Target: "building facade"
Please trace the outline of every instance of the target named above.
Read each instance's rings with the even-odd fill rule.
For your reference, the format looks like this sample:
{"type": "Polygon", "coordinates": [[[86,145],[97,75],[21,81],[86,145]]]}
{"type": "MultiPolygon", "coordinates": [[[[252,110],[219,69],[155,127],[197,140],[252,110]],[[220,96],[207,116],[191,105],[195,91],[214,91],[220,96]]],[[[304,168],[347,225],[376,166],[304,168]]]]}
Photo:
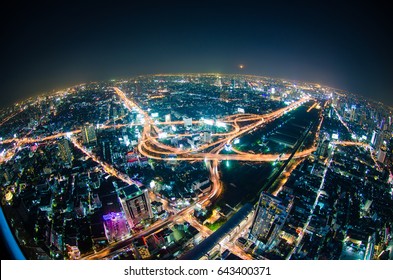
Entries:
{"type": "Polygon", "coordinates": [[[131,229],[135,228],[135,226],[144,220],[153,218],[153,214],[152,210],[151,203],[148,193],[148,189],[144,186],[139,187],[134,184],[125,187],[119,190],[119,199],[126,217],[131,229]]]}
{"type": "Polygon", "coordinates": [[[254,217],[250,232],[250,239],[256,243],[260,247],[264,249],[268,249],[274,247],[277,238],[283,226],[288,215],[291,205],[285,206],[282,201],[282,200],[270,194],[263,192],[260,197],[254,217]]]}

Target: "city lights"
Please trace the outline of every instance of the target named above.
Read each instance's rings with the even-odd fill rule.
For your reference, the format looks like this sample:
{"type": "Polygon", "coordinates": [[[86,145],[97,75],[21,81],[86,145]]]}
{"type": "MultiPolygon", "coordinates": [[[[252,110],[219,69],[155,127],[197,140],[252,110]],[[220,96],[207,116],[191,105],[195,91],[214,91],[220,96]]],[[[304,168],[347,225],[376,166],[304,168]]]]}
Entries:
{"type": "Polygon", "coordinates": [[[49,97],[26,109],[41,119],[48,109],[58,111],[56,116],[61,120],[52,124],[48,118],[44,127],[32,117],[28,129],[7,124],[19,115],[13,115],[0,125],[1,141],[0,161],[2,174],[0,181],[3,185],[2,200],[4,207],[16,207],[26,221],[33,221],[33,230],[20,228],[43,242],[35,245],[45,248],[41,254],[56,259],[161,259],[164,253],[167,259],[197,258],[210,259],[230,258],[245,259],[306,259],[326,257],[332,259],[364,259],[381,258],[386,250],[376,242],[391,242],[386,236],[379,236],[378,240],[367,235],[367,223],[355,218],[377,216],[384,220],[379,229],[383,231],[390,221],[376,202],[376,197],[366,191],[372,186],[376,196],[391,198],[391,172],[383,173],[390,163],[391,124],[386,114],[372,114],[374,126],[362,127],[371,111],[343,94],[338,100],[335,90],[308,83],[293,84],[279,79],[243,76],[198,74],[186,76],[164,75],[152,80],[149,76],[141,76],[134,80],[74,89],[75,94],[60,99],[49,97]],[[72,108],[91,106],[90,111],[67,112],[58,110],[65,101],[72,108]],[[349,239],[354,227],[368,238],[349,239]],[[220,90],[215,98],[209,99],[213,92],[207,89],[220,90]],[[168,97],[182,105],[177,107],[164,98],[168,97]],[[357,183],[355,188],[347,188],[349,180],[357,183]],[[78,244],[68,238],[72,233],[78,238],[78,244]],[[345,218],[346,212],[353,216],[352,220],[345,218]],[[339,242],[344,242],[344,248],[338,247],[339,242]],[[213,243],[204,248],[205,241],[213,243]],[[25,211],[36,207],[39,211],[25,211]],[[334,249],[326,251],[324,245],[334,249]],[[334,234],[336,239],[325,237],[334,234]],[[155,89],[146,92],[143,88],[155,89]]]}

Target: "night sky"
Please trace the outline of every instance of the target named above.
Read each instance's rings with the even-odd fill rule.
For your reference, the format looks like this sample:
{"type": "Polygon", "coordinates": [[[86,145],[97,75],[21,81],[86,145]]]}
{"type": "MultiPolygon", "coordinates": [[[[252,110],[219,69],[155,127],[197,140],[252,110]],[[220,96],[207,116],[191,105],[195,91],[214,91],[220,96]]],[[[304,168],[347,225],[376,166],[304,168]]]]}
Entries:
{"type": "Polygon", "coordinates": [[[110,6],[91,2],[92,5],[59,1],[53,1],[47,5],[35,0],[25,6],[15,0],[2,6],[2,21],[0,105],[5,106],[30,96],[82,82],[105,80],[142,74],[188,72],[206,72],[239,73],[238,64],[246,65],[242,73],[286,78],[319,83],[343,89],[382,101],[388,105],[393,105],[393,34],[391,26],[391,11],[381,3],[365,4],[361,1],[341,3],[345,1],[313,1],[295,5],[280,1],[270,1],[266,4],[243,0],[234,2],[222,1],[209,1],[203,4],[190,1],[142,1],[125,4],[112,1],[110,6]]]}

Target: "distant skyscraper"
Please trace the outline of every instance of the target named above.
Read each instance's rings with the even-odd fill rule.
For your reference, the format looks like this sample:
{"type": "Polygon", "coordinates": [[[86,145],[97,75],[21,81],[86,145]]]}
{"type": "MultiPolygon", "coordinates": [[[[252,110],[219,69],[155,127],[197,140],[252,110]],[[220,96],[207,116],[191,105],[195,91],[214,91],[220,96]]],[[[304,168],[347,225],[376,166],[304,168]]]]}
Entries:
{"type": "Polygon", "coordinates": [[[146,219],[153,218],[153,214],[147,188],[144,186],[139,187],[133,184],[134,185],[129,185],[119,190],[119,194],[120,202],[122,206],[126,216],[128,222],[131,228],[134,228],[137,224],[146,219]]]}
{"type": "Polygon", "coordinates": [[[350,115],[350,120],[351,122],[355,121],[356,117],[356,106],[354,105],[351,106],[350,115]]]}
{"type": "Polygon", "coordinates": [[[67,139],[63,139],[59,141],[58,146],[60,154],[60,158],[65,162],[70,164],[72,162],[73,158],[73,156],[72,151],[70,147],[69,142],[67,139]]]}
{"type": "Polygon", "coordinates": [[[89,144],[94,143],[98,140],[97,139],[96,133],[94,125],[90,124],[87,124],[83,126],[82,131],[82,136],[84,144],[89,144]]]}
{"type": "Polygon", "coordinates": [[[219,87],[221,89],[222,88],[222,84],[221,77],[217,77],[217,78],[215,82],[215,86],[219,87]]]}
{"type": "Polygon", "coordinates": [[[266,249],[273,247],[276,239],[282,228],[288,215],[292,202],[289,206],[285,206],[282,201],[282,200],[270,194],[263,192],[260,197],[257,208],[251,228],[250,235],[250,239],[254,241],[258,245],[263,248],[266,249]]]}
{"type": "Polygon", "coordinates": [[[236,85],[236,83],[235,79],[232,79],[231,81],[232,85],[232,89],[235,89],[236,85]]]}

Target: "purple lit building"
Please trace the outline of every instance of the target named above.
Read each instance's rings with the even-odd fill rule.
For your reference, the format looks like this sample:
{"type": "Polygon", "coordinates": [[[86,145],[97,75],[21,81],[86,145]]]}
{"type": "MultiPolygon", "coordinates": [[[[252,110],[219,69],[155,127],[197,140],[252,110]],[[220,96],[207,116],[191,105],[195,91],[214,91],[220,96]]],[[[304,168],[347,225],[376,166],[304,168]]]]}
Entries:
{"type": "Polygon", "coordinates": [[[105,234],[107,239],[109,243],[117,241],[122,239],[128,235],[129,235],[129,229],[127,221],[123,213],[121,212],[111,212],[111,213],[104,215],[103,215],[105,234]]]}

